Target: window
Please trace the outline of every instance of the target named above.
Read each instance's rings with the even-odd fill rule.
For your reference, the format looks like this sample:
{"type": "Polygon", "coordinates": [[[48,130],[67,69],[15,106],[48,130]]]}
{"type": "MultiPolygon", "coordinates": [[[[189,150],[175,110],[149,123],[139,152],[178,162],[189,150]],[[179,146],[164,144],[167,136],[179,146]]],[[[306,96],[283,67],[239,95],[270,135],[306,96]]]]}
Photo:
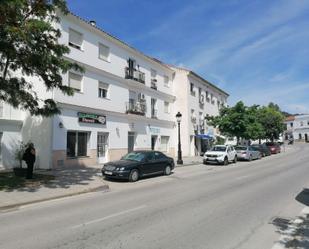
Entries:
{"type": "Polygon", "coordinates": [[[169,81],[169,77],[165,75],[164,76],[164,86],[169,87],[170,86],[169,81]]]}
{"type": "Polygon", "coordinates": [[[69,46],[76,48],[81,50],[82,46],[83,39],[83,35],[80,33],[72,29],[69,29],[69,46]]]}
{"type": "Polygon", "coordinates": [[[194,84],[192,83],[190,83],[190,93],[195,96],[194,88],[194,84]]]}
{"type": "Polygon", "coordinates": [[[83,76],[72,72],[69,72],[69,86],[75,90],[77,91],[81,91],[82,80],[83,76]]]}
{"type": "Polygon", "coordinates": [[[104,61],[109,61],[110,51],[109,47],[100,43],[99,44],[99,59],[106,60],[104,61]]]}
{"type": "Polygon", "coordinates": [[[87,156],[88,137],[88,133],[87,132],[83,132],[69,131],[67,134],[67,156],[70,157],[76,157],[87,156]]]}
{"type": "Polygon", "coordinates": [[[3,117],[4,113],[4,112],[3,109],[4,111],[4,106],[3,101],[0,101],[0,117],[3,117]]]}
{"type": "Polygon", "coordinates": [[[300,126],[303,126],[303,121],[301,121],[300,124],[300,126]]]}
{"type": "Polygon", "coordinates": [[[290,123],[290,127],[293,127],[293,123],[290,123]]]}
{"type": "Polygon", "coordinates": [[[210,92],[206,91],[206,101],[209,102],[210,101],[209,97],[209,93],[210,92]]]}
{"type": "Polygon", "coordinates": [[[0,165],[2,162],[2,140],[3,134],[4,133],[0,132],[0,165]]]}
{"type": "Polygon", "coordinates": [[[164,102],[164,112],[166,113],[170,113],[169,106],[169,102],[164,102]]]}
{"type": "Polygon", "coordinates": [[[156,79],[157,75],[157,71],[153,69],[151,69],[151,79],[156,79]]]}
{"type": "Polygon", "coordinates": [[[168,151],[169,136],[161,136],[161,151],[166,151],[164,152],[168,151]]]}
{"type": "Polygon", "coordinates": [[[98,97],[101,98],[107,98],[108,96],[108,94],[109,84],[105,83],[99,81],[98,93],[98,97]]]}

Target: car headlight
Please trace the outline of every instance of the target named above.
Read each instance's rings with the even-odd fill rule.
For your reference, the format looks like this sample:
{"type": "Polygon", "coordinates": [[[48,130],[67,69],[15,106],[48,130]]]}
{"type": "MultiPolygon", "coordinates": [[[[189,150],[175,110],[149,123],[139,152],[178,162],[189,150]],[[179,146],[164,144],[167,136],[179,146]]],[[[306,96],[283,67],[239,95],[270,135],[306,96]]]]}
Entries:
{"type": "Polygon", "coordinates": [[[225,155],[223,154],[218,154],[217,157],[221,157],[225,155]]]}
{"type": "Polygon", "coordinates": [[[116,171],[122,171],[126,168],[124,167],[118,167],[117,166],[116,171]]]}

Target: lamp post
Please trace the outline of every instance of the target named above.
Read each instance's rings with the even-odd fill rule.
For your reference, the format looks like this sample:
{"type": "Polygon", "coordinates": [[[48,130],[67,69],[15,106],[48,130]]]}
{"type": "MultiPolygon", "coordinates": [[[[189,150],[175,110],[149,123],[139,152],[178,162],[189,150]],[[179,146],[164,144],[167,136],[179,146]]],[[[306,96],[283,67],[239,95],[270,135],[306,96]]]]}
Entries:
{"type": "Polygon", "coordinates": [[[182,116],[182,115],[179,111],[176,115],[176,119],[178,124],[178,153],[177,164],[183,164],[182,156],[181,147],[180,131],[180,124],[182,116]]]}

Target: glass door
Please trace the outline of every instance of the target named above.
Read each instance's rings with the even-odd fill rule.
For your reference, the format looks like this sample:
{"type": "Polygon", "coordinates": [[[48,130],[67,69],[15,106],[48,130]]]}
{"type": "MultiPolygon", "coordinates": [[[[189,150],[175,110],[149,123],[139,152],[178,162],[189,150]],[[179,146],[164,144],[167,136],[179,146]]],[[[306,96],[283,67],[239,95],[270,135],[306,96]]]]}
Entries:
{"type": "Polygon", "coordinates": [[[105,163],[107,160],[108,141],[108,133],[106,133],[98,132],[97,137],[97,153],[98,163],[105,163]]]}

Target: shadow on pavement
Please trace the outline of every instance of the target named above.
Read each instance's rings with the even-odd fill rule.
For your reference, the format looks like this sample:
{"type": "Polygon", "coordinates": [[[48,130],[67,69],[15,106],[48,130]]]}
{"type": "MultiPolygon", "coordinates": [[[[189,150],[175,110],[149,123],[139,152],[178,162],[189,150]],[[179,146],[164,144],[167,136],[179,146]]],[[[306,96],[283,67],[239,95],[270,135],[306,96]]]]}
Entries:
{"type": "MultiPolygon", "coordinates": [[[[297,220],[278,217],[274,218],[271,222],[276,228],[276,232],[285,237],[280,239],[279,243],[286,248],[302,249],[309,248],[309,214],[303,216],[297,217],[297,220]]],[[[309,205],[309,188],[304,188],[294,199],[308,207],[309,205]]]]}
{"type": "Polygon", "coordinates": [[[11,192],[15,191],[22,192],[37,192],[40,188],[61,189],[66,189],[73,185],[87,186],[92,181],[100,174],[100,169],[91,167],[81,166],[77,166],[79,167],[61,169],[45,170],[38,170],[34,172],[34,180],[27,180],[23,182],[23,184],[18,185],[15,187],[10,187],[1,189],[6,192],[11,192]],[[50,179],[43,181],[39,181],[38,177],[44,175],[50,179]]]}

